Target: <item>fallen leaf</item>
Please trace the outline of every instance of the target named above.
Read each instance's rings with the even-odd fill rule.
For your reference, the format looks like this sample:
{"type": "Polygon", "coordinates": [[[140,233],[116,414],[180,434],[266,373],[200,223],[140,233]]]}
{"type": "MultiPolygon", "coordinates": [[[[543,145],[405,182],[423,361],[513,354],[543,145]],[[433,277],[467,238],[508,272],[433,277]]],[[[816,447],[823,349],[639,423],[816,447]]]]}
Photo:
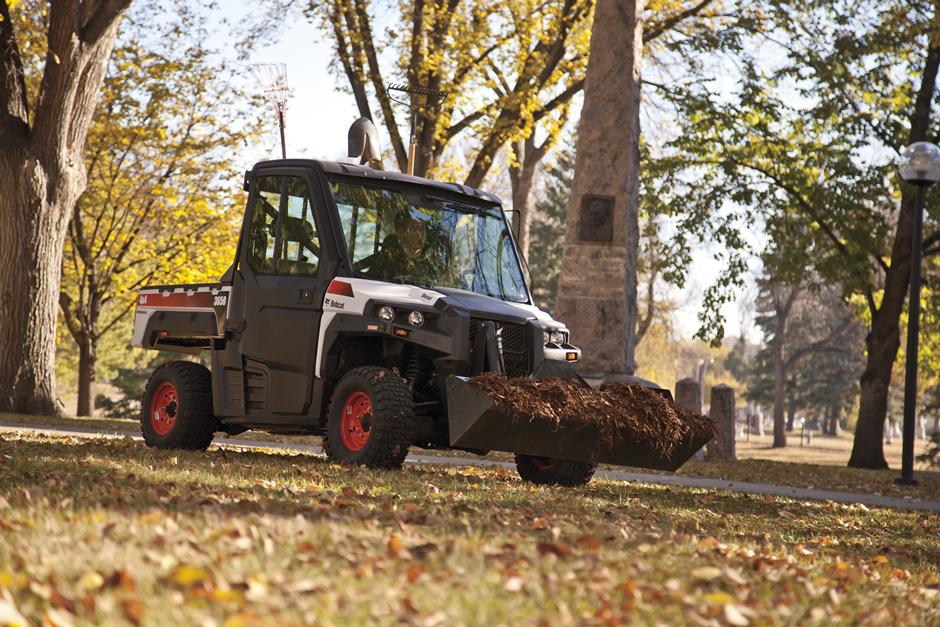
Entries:
{"type": "Polygon", "coordinates": [[[120,604],[121,610],[125,618],[134,625],[141,625],[144,610],[141,602],[137,599],[121,599],[120,604]]]}
{"type": "Polygon", "coordinates": [[[248,589],[246,594],[246,598],[251,601],[257,601],[266,597],[268,593],[269,588],[267,580],[264,575],[259,573],[251,576],[247,579],[248,589]]]}
{"type": "Polygon", "coordinates": [[[85,574],[79,581],[79,586],[82,590],[89,591],[99,590],[104,584],[104,578],[98,573],[93,571],[85,574]]]}
{"type": "Polygon", "coordinates": [[[638,583],[634,580],[629,580],[624,582],[621,586],[623,593],[628,596],[635,597],[637,596],[639,587],[638,583]]]}
{"type": "Polygon", "coordinates": [[[73,617],[70,613],[63,609],[49,608],[44,614],[42,623],[44,626],[55,627],[74,627],[73,617]]]}
{"type": "Polygon", "coordinates": [[[108,585],[113,588],[116,587],[128,592],[134,592],[136,589],[136,583],[132,576],[127,571],[121,570],[117,570],[108,578],[108,585]]]}
{"type": "Polygon", "coordinates": [[[580,547],[589,552],[598,552],[603,546],[601,542],[594,537],[589,535],[585,535],[578,539],[577,544],[580,547]]]}
{"type": "Polygon", "coordinates": [[[71,599],[62,594],[59,590],[53,588],[49,601],[53,607],[63,609],[71,613],[75,613],[76,609],[76,603],[71,599]]]}
{"type": "Polygon", "coordinates": [[[4,589],[0,589],[0,625],[5,625],[9,627],[25,627],[30,624],[26,619],[18,610],[9,592],[4,589]]]}
{"type": "Polygon", "coordinates": [[[355,489],[349,486],[344,486],[341,491],[342,495],[348,497],[354,497],[359,496],[355,489]]]}
{"type": "Polygon", "coordinates": [[[431,553],[439,550],[438,544],[433,543],[426,543],[414,546],[413,546],[408,549],[409,554],[418,560],[426,560],[431,553]]]}
{"type": "Polygon", "coordinates": [[[746,585],[747,581],[742,577],[741,572],[737,570],[729,567],[725,567],[722,571],[725,578],[736,585],[746,585]]]}
{"type": "Polygon", "coordinates": [[[692,569],[691,574],[692,578],[701,581],[711,581],[720,577],[722,573],[718,568],[711,566],[705,566],[692,569]]]}
{"type": "Polygon", "coordinates": [[[561,542],[539,542],[537,545],[537,550],[540,555],[545,555],[552,554],[558,557],[569,557],[572,553],[572,549],[567,545],[561,542]]]}
{"type": "Polygon", "coordinates": [[[203,582],[209,578],[209,573],[204,569],[199,567],[188,565],[182,565],[176,569],[172,578],[175,583],[182,586],[191,586],[195,584],[203,582]]]}
{"type": "Polygon", "coordinates": [[[743,627],[749,625],[750,622],[748,618],[742,614],[741,610],[735,605],[731,603],[727,603],[723,607],[724,618],[727,623],[739,627],[743,627]]]}
{"type": "Polygon", "coordinates": [[[704,596],[705,600],[712,604],[719,605],[723,605],[734,602],[735,599],[729,594],[725,592],[714,592],[704,596]]]}
{"type": "Polygon", "coordinates": [[[391,535],[387,542],[387,547],[389,555],[396,558],[402,556],[406,549],[404,543],[401,538],[395,535],[391,535]]]}

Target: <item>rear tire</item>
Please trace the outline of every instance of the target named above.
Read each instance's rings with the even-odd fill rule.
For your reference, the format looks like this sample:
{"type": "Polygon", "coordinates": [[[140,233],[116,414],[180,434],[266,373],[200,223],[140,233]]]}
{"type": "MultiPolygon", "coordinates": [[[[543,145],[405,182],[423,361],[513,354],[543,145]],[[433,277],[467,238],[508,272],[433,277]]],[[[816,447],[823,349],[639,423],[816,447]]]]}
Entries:
{"type": "Polygon", "coordinates": [[[552,485],[568,487],[577,487],[585,485],[591,480],[597,468],[596,464],[591,464],[573,461],[517,454],[515,460],[518,473],[523,480],[540,485],[552,485]]]}
{"type": "Polygon", "coordinates": [[[184,361],[175,361],[162,366],[155,371],[146,384],[140,419],[143,437],[148,446],[167,449],[204,450],[209,446],[220,424],[213,411],[211,379],[211,372],[202,365],[184,361]]]}
{"type": "Polygon", "coordinates": [[[401,467],[407,454],[414,433],[414,413],[412,395],[405,381],[391,370],[378,367],[360,367],[347,372],[333,390],[329,411],[324,448],[328,458],[339,463],[377,468],[396,469],[401,467]]]}

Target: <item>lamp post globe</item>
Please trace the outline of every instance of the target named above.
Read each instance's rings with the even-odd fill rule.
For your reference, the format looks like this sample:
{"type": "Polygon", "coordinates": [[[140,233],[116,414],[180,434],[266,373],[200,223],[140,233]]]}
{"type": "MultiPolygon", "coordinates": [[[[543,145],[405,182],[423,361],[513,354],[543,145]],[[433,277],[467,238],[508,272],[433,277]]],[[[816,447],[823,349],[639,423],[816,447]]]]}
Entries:
{"type": "Polygon", "coordinates": [[[940,147],[930,142],[917,142],[908,146],[901,151],[901,158],[899,168],[899,172],[903,180],[916,185],[931,185],[940,179],[940,147]]]}
{"type": "Polygon", "coordinates": [[[916,485],[917,481],[913,475],[913,467],[916,408],[920,306],[923,212],[926,189],[940,179],[940,148],[931,142],[916,142],[902,149],[898,173],[907,182],[916,186],[912,221],[910,287],[904,396],[902,458],[901,476],[895,482],[905,485],[916,485]]]}

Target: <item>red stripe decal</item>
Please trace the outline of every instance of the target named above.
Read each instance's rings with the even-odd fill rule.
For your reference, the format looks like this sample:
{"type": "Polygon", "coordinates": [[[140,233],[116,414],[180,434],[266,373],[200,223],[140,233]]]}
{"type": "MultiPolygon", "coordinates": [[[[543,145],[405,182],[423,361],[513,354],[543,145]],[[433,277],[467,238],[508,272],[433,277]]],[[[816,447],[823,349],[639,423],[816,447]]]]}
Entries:
{"type": "Polygon", "coordinates": [[[330,294],[341,296],[350,297],[354,296],[351,284],[343,281],[333,280],[330,284],[327,291],[330,294]]]}
{"type": "Polygon", "coordinates": [[[140,294],[138,298],[138,305],[149,307],[175,307],[186,308],[190,307],[209,308],[213,307],[214,300],[214,296],[210,291],[197,292],[190,294],[180,291],[180,292],[140,294]]]}

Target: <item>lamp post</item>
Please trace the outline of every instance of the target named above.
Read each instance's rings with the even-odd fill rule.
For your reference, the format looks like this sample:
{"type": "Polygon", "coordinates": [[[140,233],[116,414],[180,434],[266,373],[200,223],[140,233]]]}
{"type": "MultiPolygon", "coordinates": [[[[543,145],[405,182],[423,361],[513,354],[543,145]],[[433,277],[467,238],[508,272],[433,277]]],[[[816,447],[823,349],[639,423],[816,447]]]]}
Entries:
{"type": "Polygon", "coordinates": [[[921,275],[921,255],[924,200],[926,189],[940,179],[940,147],[928,142],[916,142],[905,148],[901,153],[899,173],[905,181],[916,186],[911,253],[911,268],[905,378],[903,420],[902,471],[896,483],[904,485],[915,485],[919,482],[913,477],[913,468],[917,387],[918,353],[921,275]]]}

